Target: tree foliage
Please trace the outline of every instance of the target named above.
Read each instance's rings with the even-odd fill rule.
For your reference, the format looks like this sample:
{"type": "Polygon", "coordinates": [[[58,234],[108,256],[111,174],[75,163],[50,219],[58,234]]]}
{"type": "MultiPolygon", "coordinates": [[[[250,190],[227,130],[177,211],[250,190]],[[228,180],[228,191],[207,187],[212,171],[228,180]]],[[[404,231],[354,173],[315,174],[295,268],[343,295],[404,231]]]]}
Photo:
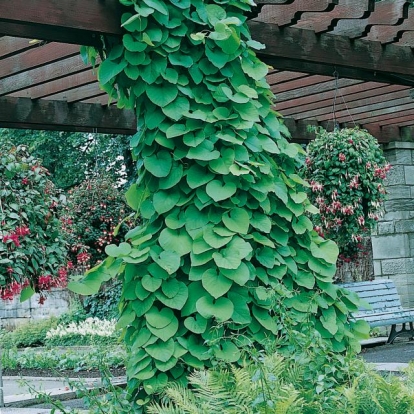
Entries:
{"type": "MultiPolygon", "coordinates": [[[[127,201],[143,218],[143,224],[129,231],[125,243],[107,246],[108,259],[99,267],[90,271],[83,280],[71,284],[72,289],[81,293],[96,291],[102,281],[118,275],[124,281],[119,326],[125,328],[124,338],[131,350],[127,370],[129,385],[137,404],[144,405],[171,380],[185,382],[188,369],[209,367],[220,361],[235,362],[241,360],[241,349],[247,345],[261,348],[268,342],[287,335],[286,324],[301,326],[303,321],[308,320],[336,351],[359,347],[358,337],[367,333],[367,324],[348,320],[348,309],[357,310],[356,297],[332,285],[338,251],[336,244],[319,237],[306,213],[316,211],[307,198],[306,183],[297,173],[298,146],[287,142],[288,131],[272,108],[274,96],[264,78],[269,68],[256,57],[254,50],[264,46],[251,39],[244,14],[252,3],[248,0],[205,1],[201,0],[121,0],[128,10],[121,18],[126,32],[121,42],[106,46],[98,75],[101,86],[122,107],[135,108],[140,128],[131,141],[133,156],[137,159],[138,179],[127,192],[127,201]]],[[[93,60],[97,52],[84,48],[84,54],[93,60]]]]}
{"type": "Polygon", "coordinates": [[[50,173],[50,179],[58,189],[67,190],[80,184],[86,180],[103,173],[112,177],[114,181],[128,179],[127,176],[133,175],[131,157],[129,147],[129,137],[90,133],[81,133],[54,131],[21,130],[9,129],[0,129],[0,141],[8,140],[17,145],[26,145],[33,156],[41,160],[42,164],[50,173]]]}

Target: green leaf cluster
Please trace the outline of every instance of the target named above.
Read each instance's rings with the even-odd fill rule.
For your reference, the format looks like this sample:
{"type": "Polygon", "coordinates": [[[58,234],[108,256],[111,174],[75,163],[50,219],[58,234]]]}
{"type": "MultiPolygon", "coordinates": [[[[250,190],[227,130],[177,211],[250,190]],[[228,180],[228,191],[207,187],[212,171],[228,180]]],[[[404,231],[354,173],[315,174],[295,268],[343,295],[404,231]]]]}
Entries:
{"type": "Polygon", "coordinates": [[[106,56],[98,70],[100,84],[121,107],[135,108],[139,122],[138,130],[131,140],[132,153],[137,162],[138,178],[127,194],[130,204],[143,219],[142,225],[129,231],[120,246],[107,246],[108,259],[71,287],[80,292],[92,292],[101,282],[117,275],[122,278],[123,288],[118,326],[124,328],[124,338],[131,350],[126,373],[137,404],[144,405],[171,380],[185,382],[188,369],[209,367],[221,361],[236,362],[241,361],[241,349],[247,345],[262,347],[268,342],[287,334],[286,325],[299,326],[307,320],[336,351],[359,347],[357,332],[348,321],[348,309],[357,310],[356,299],[337,289],[332,283],[338,251],[336,245],[319,237],[305,214],[314,210],[306,195],[306,183],[297,173],[297,157],[301,148],[287,141],[288,130],[272,108],[273,96],[264,78],[269,68],[256,57],[252,48],[261,48],[251,37],[243,14],[251,8],[248,0],[224,0],[207,2],[200,0],[121,0],[129,11],[123,15],[122,24],[126,31],[121,43],[105,49],[106,56]]]}

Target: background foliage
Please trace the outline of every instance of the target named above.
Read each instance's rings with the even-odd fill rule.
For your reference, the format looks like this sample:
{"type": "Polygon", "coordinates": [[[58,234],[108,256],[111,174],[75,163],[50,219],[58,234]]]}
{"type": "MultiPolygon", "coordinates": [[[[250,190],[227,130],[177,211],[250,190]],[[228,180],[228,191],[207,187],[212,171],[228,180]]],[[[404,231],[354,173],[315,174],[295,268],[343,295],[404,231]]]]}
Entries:
{"type": "Polygon", "coordinates": [[[43,166],[49,171],[51,180],[57,188],[67,190],[80,184],[86,180],[103,173],[114,181],[125,180],[134,175],[133,167],[129,145],[129,137],[123,136],[92,133],[82,133],[55,131],[21,130],[13,129],[0,129],[0,141],[10,141],[15,145],[25,145],[34,157],[41,160],[43,166]]]}

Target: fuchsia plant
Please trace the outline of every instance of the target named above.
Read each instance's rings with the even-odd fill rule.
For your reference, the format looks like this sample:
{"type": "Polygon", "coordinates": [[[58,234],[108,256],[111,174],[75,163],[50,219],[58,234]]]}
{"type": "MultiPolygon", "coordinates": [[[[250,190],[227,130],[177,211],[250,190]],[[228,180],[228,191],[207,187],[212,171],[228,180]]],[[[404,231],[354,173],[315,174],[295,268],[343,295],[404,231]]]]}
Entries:
{"type": "Polygon", "coordinates": [[[381,214],[381,207],[386,195],[384,183],[387,174],[391,167],[384,157],[376,139],[366,131],[356,128],[349,128],[328,132],[322,128],[314,128],[317,138],[308,145],[304,169],[304,174],[310,183],[309,198],[319,209],[319,213],[314,217],[315,229],[321,236],[334,240],[340,249],[340,259],[345,262],[349,262],[361,252],[363,238],[369,234],[381,214]]]}
{"type": "Polygon", "coordinates": [[[10,300],[21,293],[23,298],[30,297],[35,291],[40,293],[40,303],[45,300],[44,292],[53,287],[66,285],[66,251],[65,242],[60,231],[60,224],[56,214],[58,203],[52,183],[48,180],[48,171],[41,166],[40,162],[29,154],[24,146],[14,146],[9,143],[2,143],[0,149],[0,298],[4,300],[10,300]]]}

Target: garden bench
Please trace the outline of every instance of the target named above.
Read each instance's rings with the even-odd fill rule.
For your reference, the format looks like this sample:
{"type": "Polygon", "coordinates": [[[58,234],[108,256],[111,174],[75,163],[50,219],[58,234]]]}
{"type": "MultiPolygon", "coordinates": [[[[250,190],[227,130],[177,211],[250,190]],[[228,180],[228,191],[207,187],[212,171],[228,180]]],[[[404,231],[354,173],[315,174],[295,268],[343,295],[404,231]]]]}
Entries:
{"type": "Polygon", "coordinates": [[[347,283],[341,284],[340,286],[358,294],[359,297],[370,305],[371,309],[361,306],[358,312],[351,315],[357,320],[365,320],[372,327],[391,326],[391,330],[386,344],[392,344],[397,336],[407,336],[412,340],[414,336],[414,330],[413,326],[414,318],[414,309],[404,309],[401,304],[401,300],[393,281],[388,279],[377,279],[373,281],[347,283]],[[402,324],[402,328],[397,331],[396,324],[402,324]],[[405,327],[408,323],[409,328],[405,327]]]}

